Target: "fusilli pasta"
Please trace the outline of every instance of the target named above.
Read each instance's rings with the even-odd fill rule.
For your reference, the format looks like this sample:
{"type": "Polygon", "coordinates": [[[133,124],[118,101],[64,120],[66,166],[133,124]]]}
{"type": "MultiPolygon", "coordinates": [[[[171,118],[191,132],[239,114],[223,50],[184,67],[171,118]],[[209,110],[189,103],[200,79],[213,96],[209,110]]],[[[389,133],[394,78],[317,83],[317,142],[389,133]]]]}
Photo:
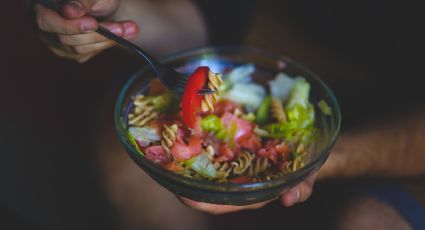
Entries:
{"type": "Polygon", "coordinates": [[[134,126],[138,126],[140,127],[145,125],[152,120],[158,115],[158,113],[153,111],[153,106],[149,104],[149,103],[144,96],[145,95],[139,95],[134,98],[134,99],[133,103],[134,107],[132,111],[128,116],[129,121],[128,122],[129,125],[134,126]]]}
{"type": "Polygon", "coordinates": [[[165,149],[168,154],[169,154],[170,150],[171,146],[172,148],[176,139],[176,134],[178,130],[178,126],[176,124],[170,125],[172,126],[163,125],[162,137],[161,142],[162,147],[165,149]]]}
{"type": "Polygon", "coordinates": [[[220,87],[223,83],[221,76],[221,74],[215,73],[214,73],[210,71],[208,75],[208,88],[216,91],[212,94],[208,94],[204,96],[204,98],[201,103],[201,108],[203,112],[214,111],[214,105],[220,93],[220,87]]]}
{"type": "Polygon", "coordinates": [[[252,177],[256,177],[257,176],[261,173],[265,171],[269,166],[268,159],[263,157],[264,158],[258,158],[249,166],[248,171],[248,175],[252,177]]]}
{"type": "Polygon", "coordinates": [[[254,156],[249,153],[245,151],[241,151],[235,161],[234,160],[231,164],[233,167],[233,173],[236,175],[240,175],[244,173],[252,163],[254,156]]]}
{"type": "Polygon", "coordinates": [[[283,108],[282,103],[279,99],[275,98],[272,98],[271,105],[270,104],[271,108],[272,116],[279,122],[286,122],[287,120],[287,118],[285,112],[283,108]]]}
{"type": "Polygon", "coordinates": [[[214,161],[214,166],[216,169],[219,176],[219,177],[224,178],[228,177],[230,174],[232,170],[232,165],[227,162],[223,162],[221,163],[217,161],[215,163],[214,161]]]}

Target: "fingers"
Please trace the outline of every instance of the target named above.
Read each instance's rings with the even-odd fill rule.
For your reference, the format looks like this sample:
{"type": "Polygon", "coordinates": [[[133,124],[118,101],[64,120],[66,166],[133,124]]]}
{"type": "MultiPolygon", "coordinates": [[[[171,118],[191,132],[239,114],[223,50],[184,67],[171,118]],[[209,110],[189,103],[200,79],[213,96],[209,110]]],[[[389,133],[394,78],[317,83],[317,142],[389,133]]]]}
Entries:
{"type": "Polygon", "coordinates": [[[66,18],[70,19],[74,19],[84,16],[82,15],[101,16],[105,16],[109,15],[117,9],[118,5],[118,0],[72,0],[65,3],[62,8],[62,13],[66,18]]]}
{"type": "Polygon", "coordinates": [[[55,12],[43,6],[36,4],[35,6],[36,10],[36,14],[37,24],[40,30],[51,33],[64,34],[72,35],[76,34],[80,34],[94,31],[97,29],[98,25],[97,21],[93,17],[84,16],[80,18],[71,20],[63,18],[62,16],[55,12]]]}
{"type": "MultiPolygon", "coordinates": [[[[66,35],[62,34],[58,35],[58,39],[60,43],[64,45],[73,46],[84,45],[93,44],[106,41],[108,40],[107,38],[97,33],[86,33],[88,34],[66,35]]],[[[108,22],[110,23],[102,23],[102,25],[113,33],[119,36],[130,37],[135,34],[133,34],[128,32],[122,24],[123,23],[112,23],[108,22]]]]}
{"type": "Polygon", "coordinates": [[[186,205],[191,208],[201,211],[216,215],[217,215],[234,212],[245,210],[257,209],[262,207],[274,200],[271,200],[263,202],[245,206],[220,205],[207,203],[197,202],[186,198],[180,197],[179,196],[180,201],[181,201],[186,205]]]}
{"type": "Polygon", "coordinates": [[[316,172],[315,174],[311,176],[306,180],[302,182],[298,185],[286,192],[281,195],[281,201],[284,206],[287,207],[293,206],[294,204],[306,201],[310,196],[312,194],[314,182],[316,178],[317,174],[316,172]]]}
{"type": "Polygon", "coordinates": [[[61,49],[60,49],[53,47],[49,47],[50,50],[58,56],[63,58],[70,59],[74,60],[80,63],[83,63],[87,61],[100,52],[101,51],[87,54],[76,54],[68,52],[66,52],[61,49]]]}
{"type": "MultiPolygon", "coordinates": [[[[66,2],[62,9],[68,17],[64,17],[58,13],[38,4],[35,5],[38,26],[41,32],[42,41],[46,43],[51,50],[57,55],[61,57],[73,59],[79,62],[83,62],[104,50],[116,45],[116,43],[95,32],[99,25],[93,17],[87,16],[83,16],[95,9],[101,11],[109,8],[117,2],[116,0],[75,0],[66,2]]],[[[134,37],[138,32],[138,27],[133,21],[123,21],[121,22],[105,22],[100,24],[118,36],[128,39],[134,37]]]]}

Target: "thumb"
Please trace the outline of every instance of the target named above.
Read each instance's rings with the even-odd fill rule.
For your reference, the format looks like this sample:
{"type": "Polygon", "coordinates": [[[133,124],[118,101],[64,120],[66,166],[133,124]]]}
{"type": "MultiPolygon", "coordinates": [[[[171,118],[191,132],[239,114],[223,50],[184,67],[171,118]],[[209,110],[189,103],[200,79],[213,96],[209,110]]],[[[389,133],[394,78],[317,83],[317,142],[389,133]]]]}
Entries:
{"type": "Polygon", "coordinates": [[[118,4],[118,0],[73,0],[69,1],[66,1],[62,8],[62,13],[66,18],[70,19],[74,19],[79,18],[85,15],[98,16],[107,16],[116,10],[118,4]]]}

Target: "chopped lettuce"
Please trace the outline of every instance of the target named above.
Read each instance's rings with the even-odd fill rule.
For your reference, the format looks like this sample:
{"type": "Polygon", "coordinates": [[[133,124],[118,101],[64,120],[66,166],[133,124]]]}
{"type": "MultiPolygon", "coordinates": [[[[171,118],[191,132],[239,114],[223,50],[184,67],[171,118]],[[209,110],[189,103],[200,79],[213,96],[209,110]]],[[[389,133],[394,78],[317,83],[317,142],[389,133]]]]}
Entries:
{"type": "Polygon", "coordinates": [[[223,76],[224,82],[221,87],[220,90],[222,92],[226,92],[230,90],[235,84],[244,84],[248,83],[252,81],[252,75],[255,71],[255,67],[254,64],[244,64],[246,65],[242,65],[235,68],[229,73],[223,76]]]}
{"type": "Polygon", "coordinates": [[[271,96],[275,98],[277,98],[282,101],[286,100],[296,80],[283,73],[279,73],[274,79],[268,82],[270,90],[271,96]]]}
{"type": "Polygon", "coordinates": [[[309,100],[310,84],[305,80],[306,79],[301,77],[297,77],[289,94],[288,102],[287,103],[286,108],[289,109],[293,108],[296,105],[300,105],[305,108],[309,106],[309,100]]]}
{"type": "Polygon", "coordinates": [[[325,100],[320,100],[318,104],[318,106],[322,112],[323,114],[328,115],[332,115],[332,109],[327,103],[325,100]]]}
{"type": "Polygon", "coordinates": [[[127,132],[127,137],[131,145],[143,156],[145,156],[144,152],[140,149],[138,145],[136,140],[130,132],[127,132]]]}
{"type": "Polygon", "coordinates": [[[200,174],[201,176],[209,178],[216,178],[217,176],[217,171],[214,166],[213,163],[208,156],[208,152],[204,152],[199,155],[191,159],[186,161],[185,164],[193,170],[200,174]]]}
{"type": "Polygon", "coordinates": [[[270,124],[263,127],[263,129],[269,133],[269,137],[278,138],[285,138],[291,140],[298,141],[302,143],[306,143],[310,141],[314,134],[315,130],[313,126],[314,124],[314,109],[309,100],[310,84],[303,78],[297,77],[293,86],[290,92],[285,108],[288,118],[288,122],[270,124]]]}
{"type": "Polygon", "coordinates": [[[152,142],[159,141],[161,138],[159,134],[158,135],[157,130],[148,126],[144,126],[146,127],[130,127],[129,130],[129,135],[143,147],[149,146],[148,145],[152,142]]]}
{"type": "Polygon", "coordinates": [[[256,113],[256,121],[258,124],[262,124],[266,123],[269,117],[270,111],[270,105],[273,97],[267,96],[262,102],[259,108],[256,113]]]}
{"type": "Polygon", "coordinates": [[[314,109],[309,100],[310,85],[304,78],[296,77],[294,85],[289,95],[288,101],[287,101],[285,109],[288,115],[289,122],[296,123],[298,127],[303,128],[307,128],[313,125],[314,121],[314,109]]]}
{"type": "Polygon", "coordinates": [[[247,64],[239,66],[235,68],[228,74],[227,75],[227,79],[230,81],[235,84],[240,83],[247,83],[251,81],[252,80],[251,77],[254,72],[255,72],[255,68],[254,64],[250,64],[252,63],[248,64],[247,64]]]}
{"type": "Polygon", "coordinates": [[[248,111],[253,111],[257,109],[260,105],[264,98],[266,94],[265,89],[260,85],[253,83],[249,83],[245,84],[235,84],[228,92],[223,95],[223,97],[237,103],[244,105],[248,111]]]}
{"type": "Polygon", "coordinates": [[[304,128],[300,128],[297,123],[291,122],[288,122],[284,123],[277,123],[269,124],[261,128],[268,132],[266,136],[265,134],[265,137],[274,138],[281,138],[306,144],[308,144],[311,140],[315,132],[315,130],[312,126],[310,127],[304,128]]]}

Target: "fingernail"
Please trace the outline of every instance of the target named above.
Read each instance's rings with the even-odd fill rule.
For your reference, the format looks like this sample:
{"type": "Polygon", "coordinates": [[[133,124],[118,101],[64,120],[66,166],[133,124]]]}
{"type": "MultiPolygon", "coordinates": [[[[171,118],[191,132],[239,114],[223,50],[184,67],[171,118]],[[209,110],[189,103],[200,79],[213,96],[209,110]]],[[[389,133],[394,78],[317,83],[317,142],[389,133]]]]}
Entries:
{"type": "Polygon", "coordinates": [[[123,34],[123,28],[121,26],[117,25],[112,25],[107,28],[113,33],[120,36],[123,34]]]}
{"type": "Polygon", "coordinates": [[[137,30],[135,24],[132,22],[124,22],[123,25],[125,30],[124,32],[124,36],[132,36],[136,34],[137,32],[137,30]]]}
{"type": "Polygon", "coordinates": [[[81,23],[81,27],[84,32],[92,32],[96,30],[97,26],[98,25],[94,22],[96,21],[90,20],[85,20],[81,23]]]}
{"type": "Polygon", "coordinates": [[[300,197],[300,193],[299,189],[294,189],[291,191],[292,203],[293,204],[294,204],[299,201],[300,197]]]}
{"type": "Polygon", "coordinates": [[[68,1],[70,2],[66,2],[66,4],[72,7],[77,11],[79,11],[83,9],[83,5],[78,1],[68,1]]]}

